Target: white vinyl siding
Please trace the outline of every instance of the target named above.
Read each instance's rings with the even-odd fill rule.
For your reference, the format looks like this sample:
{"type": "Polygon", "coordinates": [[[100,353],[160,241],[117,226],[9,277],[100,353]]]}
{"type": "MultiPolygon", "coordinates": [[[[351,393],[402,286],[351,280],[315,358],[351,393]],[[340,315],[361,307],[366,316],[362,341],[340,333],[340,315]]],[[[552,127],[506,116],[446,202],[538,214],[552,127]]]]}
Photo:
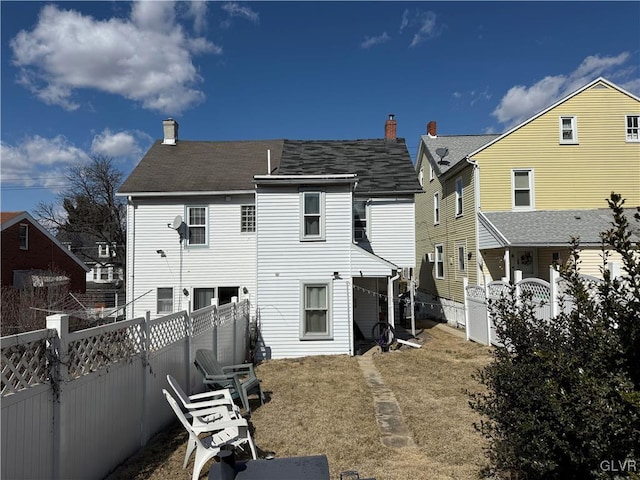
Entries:
{"type": "Polygon", "coordinates": [[[639,142],[640,140],[639,132],[640,130],[640,115],[626,115],[626,142],[639,142]]]}
{"type": "Polygon", "coordinates": [[[368,213],[367,233],[372,252],[399,267],[415,268],[415,205],[413,196],[409,197],[379,198],[371,198],[368,213]]]}
{"type": "Polygon", "coordinates": [[[512,208],[515,210],[533,210],[535,206],[534,199],[534,188],[533,169],[523,169],[521,170],[512,170],[512,208]]]}
{"type": "Polygon", "coordinates": [[[355,248],[352,238],[352,198],[349,186],[327,186],[324,192],[325,242],[301,241],[299,234],[303,205],[298,187],[292,186],[259,186],[256,197],[257,219],[256,237],[257,247],[257,307],[260,311],[261,335],[265,346],[257,351],[258,358],[277,358],[327,354],[348,354],[350,349],[351,325],[349,319],[353,320],[350,268],[351,249],[355,248]],[[331,338],[301,340],[301,315],[304,303],[303,285],[330,285],[329,317],[331,322],[331,338]],[[333,279],[333,272],[338,272],[341,278],[333,279]]]}
{"type": "Polygon", "coordinates": [[[136,206],[129,205],[128,210],[126,287],[128,299],[137,299],[128,307],[127,318],[143,317],[146,311],[157,312],[154,292],[157,287],[174,287],[174,307],[177,312],[193,306],[193,288],[236,286],[240,287],[239,301],[247,298],[255,303],[255,271],[256,267],[255,242],[256,234],[241,233],[238,225],[242,206],[254,202],[254,194],[232,195],[229,202],[222,196],[213,196],[198,200],[200,204],[207,206],[207,224],[216,226],[209,231],[210,242],[216,248],[182,248],[186,241],[181,242],[177,231],[166,226],[178,215],[184,215],[189,199],[178,197],[170,199],[175,203],[168,204],[166,200],[154,199],[134,200],[136,206]],[[162,257],[155,252],[162,249],[166,256],[162,257]],[[186,297],[182,292],[184,288],[191,294],[186,297]],[[248,292],[242,291],[245,286],[248,292]]]}
{"type": "Polygon", "coordinates": [[[559,143],[564,144],[578,144],[577,119],[575,116],[561,116],[560,119],[560,136],[559,143]]]}

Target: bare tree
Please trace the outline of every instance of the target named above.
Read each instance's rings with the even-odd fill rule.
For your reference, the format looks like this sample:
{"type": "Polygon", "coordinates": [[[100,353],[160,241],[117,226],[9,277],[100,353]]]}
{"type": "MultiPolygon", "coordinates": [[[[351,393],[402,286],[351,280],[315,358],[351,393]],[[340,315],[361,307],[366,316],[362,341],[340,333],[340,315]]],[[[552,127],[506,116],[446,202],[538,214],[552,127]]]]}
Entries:
{"type": "MultiPolygon", "coordinates": [[[[71,166],[66,174],[67,188],[59,194],[56,201],[49,203],[41,202],[36,208],[34,212],[39,221],[59,234],[63,234],[67,239],[75,239],[83,243],[103,242],[110,246],[111,256],[107,262],[124,268],[125,260],[126,220],[126,205],[124,200],[115,195],[123,180],[123,173],[116,169],[110,156],[91,156],[91,162],[71,166]]],[[[96,248],[83,250],[84,257],[101,264],[106,261],[99,256],[96,248]]]]}

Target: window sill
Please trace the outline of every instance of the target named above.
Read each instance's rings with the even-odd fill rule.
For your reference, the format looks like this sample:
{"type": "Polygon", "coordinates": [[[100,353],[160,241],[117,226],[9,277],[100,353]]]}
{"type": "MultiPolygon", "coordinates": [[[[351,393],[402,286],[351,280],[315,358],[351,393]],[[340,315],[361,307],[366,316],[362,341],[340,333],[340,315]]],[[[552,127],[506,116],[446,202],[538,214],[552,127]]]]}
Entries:
{"type": "Polygon", "coordinates": [[[322,335],[312,336],[308,335],[299,338],[300,341],[331,341],[333,340],[333,336],[329,335],[322,335]]]}
{"type": "Polygon", "coordinates": [[[560,140],[559,145],[579,145],[579,142],[577,141],[561,141],[560,140]]]}

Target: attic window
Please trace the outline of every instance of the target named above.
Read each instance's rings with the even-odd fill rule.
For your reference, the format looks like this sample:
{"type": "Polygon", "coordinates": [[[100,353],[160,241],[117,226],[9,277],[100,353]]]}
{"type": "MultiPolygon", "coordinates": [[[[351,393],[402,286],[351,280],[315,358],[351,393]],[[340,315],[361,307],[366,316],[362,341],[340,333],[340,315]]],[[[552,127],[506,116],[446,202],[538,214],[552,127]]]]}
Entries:
{"type": "Polygon", "coordinates": [[[28,234],[28,224],[20,224],[19,239],[19,248],[22,250],[28,250],[28,239],[29,241],[28,234]]]}
{"type": "Polygon", "coordinates": [[[560,117],[560,144],[578,144],[577,127],[577,118],[574,116],[567,116],[565,117],[560,117]]]}

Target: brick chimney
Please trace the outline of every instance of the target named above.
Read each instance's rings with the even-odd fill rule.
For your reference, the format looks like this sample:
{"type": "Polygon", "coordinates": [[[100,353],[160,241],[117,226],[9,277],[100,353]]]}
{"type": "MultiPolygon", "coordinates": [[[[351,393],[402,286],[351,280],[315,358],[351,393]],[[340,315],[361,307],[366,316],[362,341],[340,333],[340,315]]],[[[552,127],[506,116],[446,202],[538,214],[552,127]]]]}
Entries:
{"type": "Polygon", "coordinates": [[[385,125],[385,140],[395,140],[396,138],[396,121],[394,118],[394,114],[390,114],[388,119],[386,120],[385,125]]]}
{"type": "Polygon", "coordinates": [[[164,137],[162,143],[166,145],[176,145],[178,138],[178,125],[177,121],[171,118],[162,121],[163,125],[163,131],[164,137]]]}
{"type": "Polygon", "coordinates": [[[437,137],[437,128],[436,121],[430,121],[427,125],[427,133],[429,136],[434,138],[437,137]]]}

